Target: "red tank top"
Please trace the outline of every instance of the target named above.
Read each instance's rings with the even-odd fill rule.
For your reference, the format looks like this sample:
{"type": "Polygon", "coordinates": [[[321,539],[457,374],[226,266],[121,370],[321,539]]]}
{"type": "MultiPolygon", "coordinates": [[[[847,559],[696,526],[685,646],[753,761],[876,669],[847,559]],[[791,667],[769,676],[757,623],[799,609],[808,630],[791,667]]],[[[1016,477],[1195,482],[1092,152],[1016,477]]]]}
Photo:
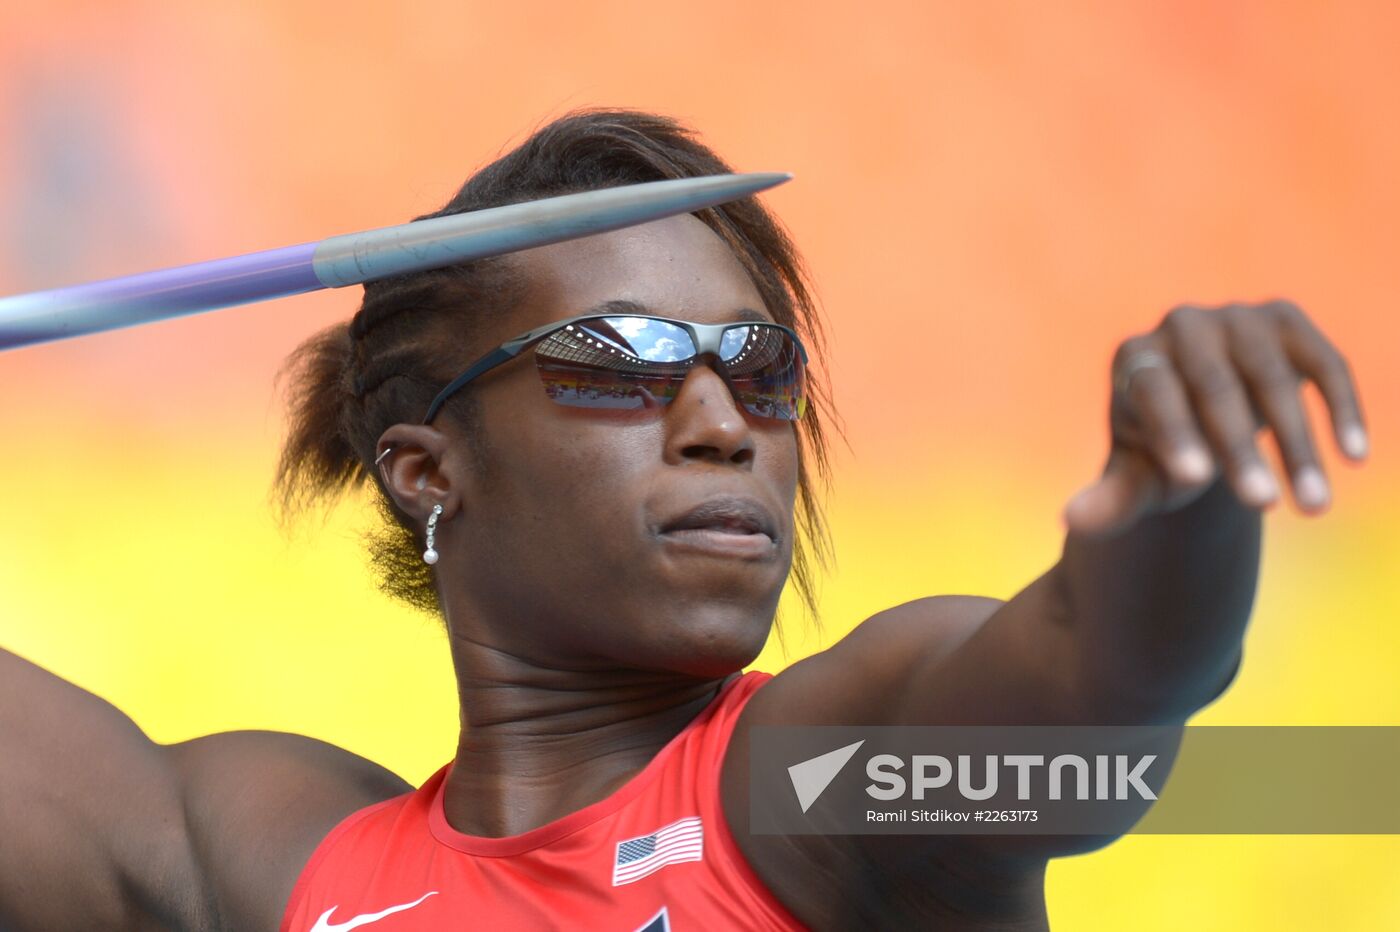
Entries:
{"type": "Polygon", "coordinates": [[[701,930],[791,930],[804,928],[765,887],[740,853],[720,807],[720,765],[741,708],[770,675],[755,671],[728,681],[714,700],[629,781],[606,798],[544,826],[511,837],[489,838],[462,834],[447,824],[442,789],[452,764],[445,765],[419,789],[353,813],[333,829],[315,850],[294,887],[281,927],[282,932],[343,932],[369,926],[369,932],[418,932],[467,929],[480,930],[588,929],[603,932],[694,932],[701,930]]]}

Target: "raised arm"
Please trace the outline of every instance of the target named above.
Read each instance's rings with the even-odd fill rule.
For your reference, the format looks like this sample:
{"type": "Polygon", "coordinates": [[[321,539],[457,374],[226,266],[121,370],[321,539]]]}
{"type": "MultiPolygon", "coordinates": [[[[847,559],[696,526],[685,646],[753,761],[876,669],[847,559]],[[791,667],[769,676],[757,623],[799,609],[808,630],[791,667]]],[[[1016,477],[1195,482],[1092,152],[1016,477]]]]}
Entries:
{"type": "MultiPolygon", "coordinates": [[[[1237,669],[1258,575],[1262,510],[1278,500],[1280,489],[1255,442],[1259,429],[1269,428],[1277,441],[1296,502],[1306,514],[1324,511],[1330,498],[1298,392],[1303,379],[1315,381],[1327,402],[1337,444],[1353,462],[1366,456],[1366,437],[1355,388],[1345,360],[1302,312],[1285,301],[1256,306],[1175,309],[1152,332],[1126,340],[1115,357],[1110,422],[1112,447],[1101,479],[1075,497],[1066,509],[1067,536],[1060,561],[1009,601],[967,596],[931,598],[905,604],[870,618],[837,645],[786,670],[754,697],[741,720],[725,766],[726,809],[738,825],[746,818],[746,729],[758,724],[1092,724],[1181,723],[1225,689],[1237,669]]],[[[991,890],[1010,888],[1000,869],[1016,861],[1023,877],[1035,873],[1044,857],[1084,850],[1085,839],[1024,836],[969,836],[969,841],[899,839],[862,844],[864,854],[924,852],[930,865],[946,854],[947,876],[966,879],[977,856],[994,855],[981,873],[991,890]]],[[[828,840],[749,839],[744,844],[755,860],[779,866],[764,876],[778,888],[816,861],[838,858],[847,846],[828,840]]]]}
{"type": "Polygon", "coordinates": [[[771,687],[767,702],[798,721],[821,715],[849,723],[1178,723],[1219,694],[1235,672],[1257,581],[1262,510],[1278,500],[1280,489],[1257,445],[1257,432],[1268,427],[1278,443],[1297,505],[1308,514],[1321,513],[1330,496],[1298,392],[1304,378],[1317,382],[1328,404],[1337,445],[1355,462],[1366,456],[1366,436],[1356,392],[1344,358],[1301,311],[1285,301],[1256,306],[1175,309],[1151,333],[1127,339],[1115,359],[1110,419],[1112,448],[1102,477],[1072,499],[1064,514],[1069,529],[1060,561],[1008,602],[963,596],[919,600],[874,616],[831,650],[786,672],[771,687]]]}
{"type": "Polygon", "coordinates": [[[295,876],[317,842],[340,818],[357,808],[407,790],[407,784],[378,766],[334,747],[299,736],[264,732],[228,733],[173,745],[156,744],[114,706],[10,652],[0,650],[0,928],[8,932],[61,929],[275,930],[295,876]]]}
{"type": "Polygon", "coordinates": [[[1307,514],[1325,511],[1330,496],[1298,392],[1303,379],[1315,380],[1327,401],[1337,444],[1353,461],[1365,458],[1366,440],[1357,395],[1344,359],[1301,311],[1284,301],[1260,306],[1231,306],[1209,311],[1187,306],[1173,310],[1153,332],[1124,341],[1115,359],[1111,409],[1111,451],[1102,477],[1072,500],[1064,513],[1069,529],[1060,561],[1010,602],[986,604],[982,621],[967,607],[950,624],[976,626],[951,653],[933,625],[918,631],[920,619],[948,626],[949,608],[902,606],[891,626],[922,659],[907,665],[866,631],[851,649],[890,675],[881,706],[900,722],[953,721],[1015,723],[1179,723],[1223,691],[1240,663],[1242,637],[1252,608],[1259,566],[1261,511],[1277,501],[1282,491],[1257,445],[1257,433],[1266,427],[1275,436],[1297,505],[1307,514]]]}

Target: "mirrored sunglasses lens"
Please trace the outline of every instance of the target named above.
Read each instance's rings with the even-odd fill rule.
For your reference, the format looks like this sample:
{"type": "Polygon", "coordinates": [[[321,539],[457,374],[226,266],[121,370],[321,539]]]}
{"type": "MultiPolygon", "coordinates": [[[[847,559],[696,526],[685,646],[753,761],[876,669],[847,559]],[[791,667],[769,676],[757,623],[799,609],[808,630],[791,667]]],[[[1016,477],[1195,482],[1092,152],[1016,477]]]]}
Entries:
{"type": "Polygon", "coordinates": [[[559,330],[538,344],[534,356],[548,395],[554,401],[568,406],[627,410],[666,404],[676,396],[695,355],[695,347],[686,330],[669,323],[638,317],[618,316],[585,320],[559,330]]]}
{"type": "Polygon", "coordinates": [[[758,416],[794,421],[800,419],[805,409],[805,369],[798,346],[788,332],[775,326],[756,325],[733,328],[725,332],[721,341],[721,355],[738,401],[750,412],[758,416]]]}

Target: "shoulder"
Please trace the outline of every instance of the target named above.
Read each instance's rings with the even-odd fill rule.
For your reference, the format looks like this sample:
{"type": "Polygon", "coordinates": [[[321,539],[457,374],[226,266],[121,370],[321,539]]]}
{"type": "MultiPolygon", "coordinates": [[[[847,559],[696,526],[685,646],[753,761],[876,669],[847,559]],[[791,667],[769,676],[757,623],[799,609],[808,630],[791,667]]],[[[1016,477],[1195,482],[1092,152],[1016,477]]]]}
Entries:
{"type": "Polygon", "coordinates": [[[910,680],[916,672],[931,669],[966,643],[1005,602],[995,598],[967,595],[942,595],[910,601],[871,615],[832,647],[800,661],[778,674],[746,705],[739,729],[768,724],[879,724],[879,713],[888,707],[888,689],[910,680]]]}
{"type": "Polygon", "coordinates": [[[914,842],[915,856],[866,845],[853,836],[770,836],[749,834],[749,735],[754,727],[776,725],[876,725],[893,689],[917,671],[933,668],[970,639],[1005,602],[1001,599],[966,595],[947,595],[915,600],[872,615],[832,648],[796,663],[762,684],[742,709],[726,750],[721,777],[722,810],[738,849],[770,892],[802,921],[816,928],[839,927],[858,916],[861,924],[975,917],[1016,922],[1035,917],[1043,907],[1043,864],[1008,866],[992,861],[981,863],[973,850],[914,842]],[[895,880],[894,865],[911,873],[895,880]],[[874,877],[885,877],[889,882],[873,884],[874,877]]]}
{"type": "Polygon", "coordinates": [[[870,716],[881,701],[882,691],[920,669],[926,669],[958,650],[1005,603],[1000,599],[966,595],[943,595],[903,603],[869,617],[831,648],[799,661],[761,684],[743,706],[732,737],[739,740],[758,725],[798,725],[877,724],[881,719],[870,716]]]}
{"type": "Polygon", "coordinates": [[[869,617],[829,650],[816,656],[830,655],[834,657],[866,651],[882,656],[899,654],[903,649],[912,648],[924,659],[949,654],[975,633],[992,614],[1005,604],[1004,600],[982,596],[954,594],[926,597],[897,605],[869,617]]]}
{"type": "Polygon", "coordinates": [[[412,791],[410,784],[380,765],[331,744],[303,736],[279,732],[245,731],[212,735],[165,747],[180,782],[192,847],[207,889],[217,902],[223,928],[276,930],[297,878],[321,840],[346,817],[363,808],[412,791]]]}

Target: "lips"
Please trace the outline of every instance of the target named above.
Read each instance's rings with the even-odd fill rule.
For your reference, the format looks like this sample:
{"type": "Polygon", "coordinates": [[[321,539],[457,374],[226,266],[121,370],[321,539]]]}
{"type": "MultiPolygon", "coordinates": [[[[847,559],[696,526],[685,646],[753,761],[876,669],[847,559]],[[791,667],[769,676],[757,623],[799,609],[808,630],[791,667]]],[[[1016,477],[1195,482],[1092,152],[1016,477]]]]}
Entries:
{"type": "Polygon", "coordinates": [[[671,534],[689,531],[706,531],[736,535],[762,535],[776,541],[776,521],[764,507],[753,500],[735,497],[722,497],[708,500],[664,524],[660,528],[660,534],[671,534]]]}

